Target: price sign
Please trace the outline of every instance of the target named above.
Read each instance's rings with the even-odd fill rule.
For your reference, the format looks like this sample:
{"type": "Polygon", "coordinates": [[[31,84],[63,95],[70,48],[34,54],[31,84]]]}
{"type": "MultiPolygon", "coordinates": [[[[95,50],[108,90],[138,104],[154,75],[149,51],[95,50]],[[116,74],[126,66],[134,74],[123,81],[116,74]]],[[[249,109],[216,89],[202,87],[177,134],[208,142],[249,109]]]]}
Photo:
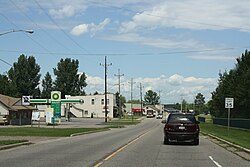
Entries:
{"type": "Polygon", "coordinates": [[[234,108],[234,98],[225,98],[225,108],[234,108]]]}

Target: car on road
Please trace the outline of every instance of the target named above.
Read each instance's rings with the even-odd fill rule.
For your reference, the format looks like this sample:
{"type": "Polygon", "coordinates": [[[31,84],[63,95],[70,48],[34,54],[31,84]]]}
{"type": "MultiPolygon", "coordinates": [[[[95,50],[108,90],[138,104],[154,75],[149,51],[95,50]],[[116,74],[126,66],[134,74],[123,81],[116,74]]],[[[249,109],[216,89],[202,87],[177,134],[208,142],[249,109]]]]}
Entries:
{"type": "Polygon", "coordinates": [[[158,114],[156,117],[156,119],[162,119],[163,117],[163,115],[162,114],[158,114]]]}
{"type": "Polygon", "coordinates": [[[195,145],[199,145],[199,133],[200,131],[198,123],[199,125],[199,123],[195,118],[193,114],[187,113],[171,113],[166,120],[163,120],[162,123],[164,123],[164,144],[168,144],[174,142],[189,142],[195,145]]]}

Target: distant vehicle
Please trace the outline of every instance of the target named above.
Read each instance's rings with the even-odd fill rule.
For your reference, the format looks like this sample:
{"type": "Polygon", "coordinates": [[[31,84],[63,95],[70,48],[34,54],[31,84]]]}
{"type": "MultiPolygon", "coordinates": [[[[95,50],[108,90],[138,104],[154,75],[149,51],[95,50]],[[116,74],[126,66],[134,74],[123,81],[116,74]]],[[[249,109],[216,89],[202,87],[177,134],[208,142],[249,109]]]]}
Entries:
{"type": "Polygon", "coordinates": [[[147,110],[147,118],[153,118],[154,116],[153,110],[147,110]]]}
{"type": "Polygon", "coordinates": [[[162,114],[158,114],[156,117],[156,119],[162,119],[163,117],[163,115],[162,114]]]}
{"type": "Polygon", "coordinates": [[[128,112],[127,115],[129,116],[133,116],[133,112],[128,112]]]}
{"type": "Polygon", "coordinates": [[[200,131],[198,123],[199,125],[199,123],[195,118],[193,114],[183,113],[172,113],[168,116],[167,120],[163,120],[162,123],[165,123],[164,130],[164,144],[168,144],[172,142],[190,142],[194,144],[195,145],[199,145],[199,133],[200,131]]]}

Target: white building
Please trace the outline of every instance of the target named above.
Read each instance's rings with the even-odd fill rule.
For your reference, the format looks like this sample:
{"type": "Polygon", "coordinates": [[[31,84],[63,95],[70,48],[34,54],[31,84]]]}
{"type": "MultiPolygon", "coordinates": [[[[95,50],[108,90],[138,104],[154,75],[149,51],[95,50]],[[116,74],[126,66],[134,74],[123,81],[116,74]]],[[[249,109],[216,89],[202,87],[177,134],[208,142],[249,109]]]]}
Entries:
{"type": "MultiPolygon", "coordinates": [[[[70,113],[77,117],[105,117],[105,103],[104,98],[105,100],[105,95],[103,94],[97,94],[99,95],[95,95],[77,96],[67,96],[67,99],[82,99],[83,101],[83,103],[74,103],[70,104],[70,113]]],[[[107,94],[107,109],[108,115],[106,115],[110,118],[113,118],[114,114],[114,109],[116,106],[116,96],[113,94],[107,94]]]]}

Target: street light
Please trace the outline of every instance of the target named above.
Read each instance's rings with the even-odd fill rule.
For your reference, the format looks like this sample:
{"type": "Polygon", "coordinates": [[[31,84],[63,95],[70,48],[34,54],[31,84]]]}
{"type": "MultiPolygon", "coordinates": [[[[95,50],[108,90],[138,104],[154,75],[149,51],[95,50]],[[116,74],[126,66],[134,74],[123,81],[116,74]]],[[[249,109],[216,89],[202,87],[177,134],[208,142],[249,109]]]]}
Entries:
{"type": "Polygon", "coordinates": [[[17,32],[21,32],[30,33],[31,34],[35,32],[32,30],[13,30],[15,29],[2,33],[0,33],[0,36],[11,33],[17,32]]]}

